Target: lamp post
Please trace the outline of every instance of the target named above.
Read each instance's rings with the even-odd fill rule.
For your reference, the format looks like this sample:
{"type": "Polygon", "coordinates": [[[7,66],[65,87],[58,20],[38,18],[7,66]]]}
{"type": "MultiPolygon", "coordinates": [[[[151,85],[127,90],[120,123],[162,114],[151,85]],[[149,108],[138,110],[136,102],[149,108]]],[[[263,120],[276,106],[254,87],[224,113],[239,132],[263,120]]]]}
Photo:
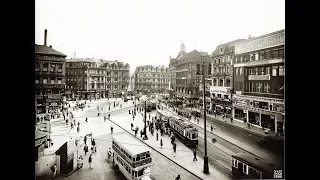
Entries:
{"type": "Polygon", "coordinates": [[[207,56],[201,56],[202,71],[202,75],[203,91],[203,107],[204,123],[204,143],[205,153],[204,160],[203,171],[205,174],[209,174],[208,155],[207,157],[207,140],[206,119],[206,109],[205,92],[205,82],[206,84],[205,77],[205,63],[203,58],[207,56]]]}
{"type": "Polygon", "coordinates": [[[146,124],[146,100],[145,102],[145,106],[144,111],[145,109],[144,116],[144,138],[142,139],[147,140],[148,139],[146,129],[147,125],[146,124]]]}

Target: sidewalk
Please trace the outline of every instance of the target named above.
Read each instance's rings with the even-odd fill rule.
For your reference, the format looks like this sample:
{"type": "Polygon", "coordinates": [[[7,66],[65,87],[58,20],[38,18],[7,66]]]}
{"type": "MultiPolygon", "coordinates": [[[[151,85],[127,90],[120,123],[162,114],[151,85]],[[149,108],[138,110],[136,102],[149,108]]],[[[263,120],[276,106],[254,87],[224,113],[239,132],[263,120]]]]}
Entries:
{"type": "MultiPolygon", "coordinates": [[[[183,167],[192,172],[201,178],[205,180],[217,179],[221,180],[226,179],[230,179],[229,177],[215,169],[213,166],[209,165],[210,174],[207,175],[202,172],[203,168],[203,160],[201,157],[197,156],[198,161],[193,161],[193,152],[176,138],[177,150],[174,154],[173,150],[170,137],[167,135],[161,136],[159,131],[159,138],[157,142],[156,137],[156,130],[154,136],[152,136],[147,127],[147,135],[149,139],[143,141],[152,147],[165,156],[169,158],[183,167]],[[163,141],[163,146],[161,150],[160,143],[160,137],[163,141]]],[[[140,131],[144,126],[143,117],[138,112],[135,119],[136,120],[132,121],[132,115],[127,115],[128,119],[124,124],[128,124],[126,126],[130,128],[130,123],[134,121],[134,126],[139,126],[139,131],[136,138],[142,139],[140,135],[140,131]]],[[[155,117],[155,112],[151,112],[151,117],[155,117]]],[[[128,131],[134,135],[134,131],[128,131]]],[[[115,123],[121,123],[116,121],[112,121],[115,123]]],[[[149,119],[147,114],[147,120],[149,119]]]]}
{"type": "MultiPolygon", "coordinates": [[[[277,155],[264,148],[260,147],[256,144],[252,144],[248,143],[245,141],[241,141],[241,137],[233,137],[231,136],[226,132],[221,129],[216,128],[213,132],[213,133],[211,131],[211,124],[214,128],[215,126],[215,124],[209,121],[209,123],[207,120],[207,132],[211,133],[229,142],[238,146],[245,150],[254,154],[257,156],[267,160],[274,161],[278,161],[277,159],[281,158],[277,155]]],[[[192,116],[192,118],[189,122],[194,124],[199,127],[204,128],[204,122],[203,118],[199,118],[199,124],[194,121],[192,116]]],[[[218,147],[225,150],[228,148],[224,148],[220,146],[218,147]]],[[[224,122],[220,116],[221,120],[220,118],[219,120],[224,122]]],[[[172,112],[174,112],[170,109],[167,109],[172,112]]],[[[230,151],[231,150],[225,152],[231,153],[230,151]]],[[[216,142],[215,145],[218,145],[216,142]]]]}

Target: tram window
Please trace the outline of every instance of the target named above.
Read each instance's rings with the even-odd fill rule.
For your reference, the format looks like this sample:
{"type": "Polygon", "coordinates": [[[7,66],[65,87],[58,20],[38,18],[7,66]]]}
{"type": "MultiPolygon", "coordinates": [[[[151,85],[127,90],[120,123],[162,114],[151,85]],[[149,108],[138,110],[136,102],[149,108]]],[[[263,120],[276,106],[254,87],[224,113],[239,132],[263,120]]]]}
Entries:
{"type": "Polygon", "coordinates": [[[232,166],[236,168],[238,168],[238,161],[236,159],[232,159],[232,166]]]}
{"type": "Polygon", "coordinates": [[[138,157],[137,156],[136,161],[140,161],[140,157],[138,157]]]}
{"type": "Polygon", "coordinates": [[[149,158],[150,157],[150,153],[147,153],[146,156],[146,158],[149,158]]]}
{"type": "Polygon", "coordinates": [[[260,177],[260,172],[257,170],[250,167],[249,168],[249,176],[254,178],[255,179],[259,179],[260,177]]]}
{"type": "Polygon", "coordinates": [[[195,139],[196,137],[196,136],[193,132],[192,134],[192,139],[195,139]]]}
{"type": "Polygon", "coordinates": [[[243,172],[248,175],[248,166],[245,164],[243,164],[243,172]]]}
{"type": "Polygon", "coordinates": [[[135,162],[135,158],[132,158],[133,162],[135,162]]]}

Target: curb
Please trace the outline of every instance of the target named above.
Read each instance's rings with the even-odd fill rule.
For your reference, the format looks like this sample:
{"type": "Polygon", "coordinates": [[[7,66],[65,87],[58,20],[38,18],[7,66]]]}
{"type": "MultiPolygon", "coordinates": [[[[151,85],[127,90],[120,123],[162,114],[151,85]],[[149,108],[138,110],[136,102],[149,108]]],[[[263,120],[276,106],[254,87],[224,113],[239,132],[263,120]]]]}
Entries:
{"type": "Polygon", "coordinates": [[[130,132],[123,128],[119,125],[111,120],[108,120],[119,127],[129,134],[133,137],[137,139],[142,142],[142,143],[146,145],[150,148],[157,152],[172,162],[188,172],[193,175],[199,179],[204,180],[201,178],[197,175],[185,168],[171,159],[166,156],[162,153],[154,148],[143,141],[141,139],[137,138],[130,133],[130,132]]]}

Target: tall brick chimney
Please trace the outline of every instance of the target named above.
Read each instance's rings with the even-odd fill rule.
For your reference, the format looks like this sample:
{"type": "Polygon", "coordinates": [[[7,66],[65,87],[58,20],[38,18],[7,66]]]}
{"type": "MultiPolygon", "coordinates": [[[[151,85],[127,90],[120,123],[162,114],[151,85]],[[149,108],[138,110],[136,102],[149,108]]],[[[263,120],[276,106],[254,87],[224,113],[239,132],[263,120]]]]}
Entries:
{"type": "Polygon", "coordinates": [[[44,40],[44,44],[46,47],[47,43],[47,29],[45,29],[44,40]]]}

